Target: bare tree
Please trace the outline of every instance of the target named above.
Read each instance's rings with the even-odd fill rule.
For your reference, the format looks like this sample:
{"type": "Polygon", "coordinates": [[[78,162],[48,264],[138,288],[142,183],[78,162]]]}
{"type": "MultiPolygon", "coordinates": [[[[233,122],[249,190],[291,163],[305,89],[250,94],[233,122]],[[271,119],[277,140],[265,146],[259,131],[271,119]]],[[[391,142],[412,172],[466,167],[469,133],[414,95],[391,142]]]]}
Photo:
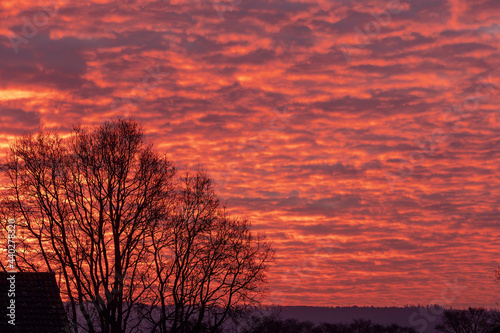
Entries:
{"type": "Polygon", "coordinates": [[[139,124],[130,120],[117,120],[89,130],[77,126],[70,137],[64,139],[56,133],[40,133],[23,136],[12,145],[8,159],[3,168],[10,181],[10,187],[3,197],[3,217],[16,217],[19,236],[17,262],[18,270],[48,270],[60,273],[60,287],[64,298],[68,300],[70,317],[75,331],[102,332],[144,332],[144,319],[149,319],[150,331],[173,332],[201,331],[205,326],[216,330],[238,309],[255,304],[262,291],[267,264],[273,255],[268,244],[250,234],[248,221],[227,217],[213,190],[210,180],[202,173],[188,174],[179,181],[172,163],[164,156],[157,154],[145,140],[139,124]]]}
{"type": "Polygon", "coordinates": [[[439,331],[447,333],[490,333],[497,327],[500,325],[500,312],[492,310],[489,311],[482,308],[472,308],[470,307],[466,310],[445,310],[442,317],[442,323],[434,327],[439,331]]]}
{"type": "Polygon", "coordinates": [[[157,235],[150,238],[153,240],[152,253],[156,267],[158,282],[155,287],[151,304],[159,306],[156,317],[147,316],[161,332],[198,332],[205,331],[216,332],[228,319],[236,317],[258,303],[258,298],[264,290],[265,282],[265,269],[273,254],[269,245],[250,233],[248,221],[228,217],[215,194],[211,180],[204,173],[198,172],[194,174],[186,173],[181,179],[177,187],[175,203],[170,219],[159,221],[161,227],[153,226],[150,232],[157,235]]]}

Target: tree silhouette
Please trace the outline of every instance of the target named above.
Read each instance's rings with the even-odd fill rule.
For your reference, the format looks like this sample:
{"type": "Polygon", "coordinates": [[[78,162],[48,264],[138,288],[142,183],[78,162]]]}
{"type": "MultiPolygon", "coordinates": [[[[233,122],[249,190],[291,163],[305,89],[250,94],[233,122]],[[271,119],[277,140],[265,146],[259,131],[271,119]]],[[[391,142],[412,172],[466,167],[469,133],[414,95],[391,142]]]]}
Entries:
{"type": "MultiPolygon", "coordinates": [[[[248,307],[256,305],[264,289],[265,273],[273,254],[271,247],[259,237],[251,234],[248,221],[227,216],[214,191],[212,181],[202,172],[186,173],[180,179],[171,161],[155,152],[151,144],[146,142],[139,124],[131,120],[115,120],[91,129],[76,126],[71,136],[63,139],[58,133],[42,133],[25,135],[12,144],[7,160],[2,166],[11,185],[3,196],[2,211],[4,218],[16,218],[17,240],[17,270],[54,271],[59,273],[61,293],[69,302],[69,315],[74,329],[90,332],[200,332],[204,330],[216,331],[226,321],[248,307]]],[[[3,270],[9,270],[1,263],[3,270]]]]}
{"type": "Polygon", "coordinates": [[[492,310],[489,311],[482,308],[474,308],[470,307],[466,310],[444,310],[442,317],[442,323],[436,326],[436,330],[447,333],[491,333],[494,329],[500,325],[500,312],[492,310]]]}
{"type": "Polygon", "coordinates": [[[181,178],[170,219],[161,220],[150,229],[152,242],[151,253],[155,266],[158,282],[153,289],[153,298],[148,302],[156,306],[154,311],[147,311],[146,316],[161,332],[200,332],[204,327],[216,332],[228,318],[237,318],[241,313],[245,313],[257,304],[265,279],[265,268],[272,255],[271,247],[250,233],[248,221],[228,217],[213,190],[212,182],[202,172],[192,175],[187,173],[181,178]]]}

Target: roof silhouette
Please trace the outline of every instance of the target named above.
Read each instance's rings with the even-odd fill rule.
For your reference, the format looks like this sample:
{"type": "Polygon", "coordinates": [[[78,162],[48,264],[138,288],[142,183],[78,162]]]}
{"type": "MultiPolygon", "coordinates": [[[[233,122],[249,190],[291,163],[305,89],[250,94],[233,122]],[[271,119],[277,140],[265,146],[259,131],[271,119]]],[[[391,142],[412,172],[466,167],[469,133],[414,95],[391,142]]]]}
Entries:
{"type": "Polygon", "coordinates": [[[35,332],[46,333],[69,332],[69,323],[66,316],[60,295],[54,272],[20,272],[14,273],[0,272],[0,332],[35,332]],[[8,308],[13,298],[15,304],[15,325],[12,325],[12,317],[7,316],[10,311],[8,308]],[[15,280],[15,295],[12,294],[11,282],[15,280]]]}

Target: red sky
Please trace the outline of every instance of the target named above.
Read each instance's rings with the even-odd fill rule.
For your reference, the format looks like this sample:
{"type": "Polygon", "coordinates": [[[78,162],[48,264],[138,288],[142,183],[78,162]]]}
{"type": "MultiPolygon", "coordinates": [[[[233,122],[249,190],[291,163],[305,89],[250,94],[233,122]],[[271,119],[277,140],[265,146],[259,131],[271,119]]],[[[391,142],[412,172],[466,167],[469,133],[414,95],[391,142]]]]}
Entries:
{"type": "Polygon", "coordinates": [[[471,306],[498,307],[500,288],[492,271],[500,264],[499,243],[500,70],[499,65],[500,2],[493,0],[454,1],[436,0],[367,1],[281,0],[188,0],[7,1],[0,2],[0,147],[27,130],[50,129],[68,132],[74,122],[90,125],[120,116],[133,116],[142,123],[150,138],[181,167],[203,166],[217,182],[218,190],[232,212],[250,217],[257,232],[267,235],[277,250],[277,262],[269,274],[270,301],[287,305],[371,305],[380,306],[436,303],[452,307],[471,306]]]}

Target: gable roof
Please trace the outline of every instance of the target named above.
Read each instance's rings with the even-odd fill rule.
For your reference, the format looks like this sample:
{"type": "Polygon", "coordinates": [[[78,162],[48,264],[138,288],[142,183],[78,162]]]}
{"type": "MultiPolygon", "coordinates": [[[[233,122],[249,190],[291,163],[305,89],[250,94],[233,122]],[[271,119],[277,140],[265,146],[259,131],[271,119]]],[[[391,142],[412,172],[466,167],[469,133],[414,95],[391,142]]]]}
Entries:
{"type": "Polygon", "coordinates": [[[0,332],[35,332],[46,333],[69,332],[69,326],[57,285],[54,272],[20,272],[14,273],[0,272],[0,332]],[[15,299],[15,327],[7,322],[12,319],[7,316],[10,310],[6,308],[10,305],[11,299],[15,299]],[[12,276],[15,276],[15,296],[9,294],[12,276]]]}

